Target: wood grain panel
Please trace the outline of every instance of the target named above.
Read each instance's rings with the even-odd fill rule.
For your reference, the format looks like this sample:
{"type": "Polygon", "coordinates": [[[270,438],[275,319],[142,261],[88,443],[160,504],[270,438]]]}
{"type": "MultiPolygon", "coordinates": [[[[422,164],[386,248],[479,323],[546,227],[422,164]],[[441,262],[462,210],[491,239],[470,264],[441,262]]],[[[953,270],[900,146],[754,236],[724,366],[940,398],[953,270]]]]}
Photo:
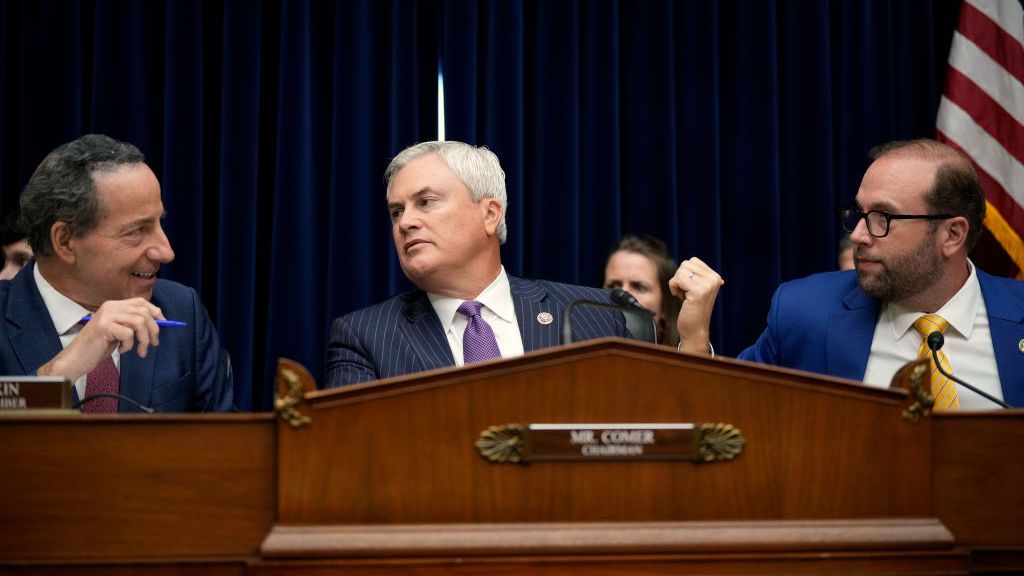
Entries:
{"type": "Polygon", "coordinates": [[[281,428],[280,524],[662,521],[804,519],[932,516],[929,469],[931,464],[930,421],[914,425],[900,419],[907,395],[795,371],[772,369],[737,361],[688,357],[657,347],[608,340],[535,353],[513,360],[310,394],[304,408],[313,418],[313,425],[296,430],[281,428]],[[570,423],[725,422],[740,428],[747,442],[744,452],[733,461],[698,465],[682,462],[547,462],[523,466],[491,464],[478,455],[473,444],[481,431],[494,424],[570,423]]]}
{"type": "Polygon", "coordinates": [[[933,449],[935,456],[933,479],[936,511],[961,544],[972,546],[983,546],[991,548],[1014,547],[1018,549],[1018,569],[1024,571],[1024,409],[941,413],[935,416],[933,449]]]}
{"type": "Polygon", "coordinates": [[[273,417],[266,415],[166,416],[79,415],[66,417],[9,417],[0,419],[0,537],[0,564],[23,560],[95,560],[253,556],[274,520],[276,448],[273,417]]]}

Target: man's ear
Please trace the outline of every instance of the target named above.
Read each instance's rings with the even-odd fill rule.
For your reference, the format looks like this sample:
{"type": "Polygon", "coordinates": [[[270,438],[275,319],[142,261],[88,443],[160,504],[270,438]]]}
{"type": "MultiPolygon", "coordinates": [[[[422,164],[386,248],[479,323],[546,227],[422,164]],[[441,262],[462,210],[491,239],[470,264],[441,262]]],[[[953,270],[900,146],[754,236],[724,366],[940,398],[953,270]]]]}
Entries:
{"type": "Polygon", "coordinates": [[[55,257],[68,264],[73,264],[76,258],[75,247],[75,243],[76,239],[67,223],[62,221],[57,221],[51,226],[50,233],[50,238],[55,257]]]}
{"type": "Polygon", "coordinates": [[[946,232],[942,242],[942,251],[945,256],[951,256],[960,250],[966,251],[966,243],[969,230],[969,223],[965,217],[959,216],[948,220],[947,219],[945,228],[946,232]]]}
{"type": "Polygon", "coordinates": [[[484,217],[485,229],[489,235],[495,235],[503,215],[503,208],[501,204],[497,199],[488,197],[481,200],[481,207],[485,210],[484,217]]]}

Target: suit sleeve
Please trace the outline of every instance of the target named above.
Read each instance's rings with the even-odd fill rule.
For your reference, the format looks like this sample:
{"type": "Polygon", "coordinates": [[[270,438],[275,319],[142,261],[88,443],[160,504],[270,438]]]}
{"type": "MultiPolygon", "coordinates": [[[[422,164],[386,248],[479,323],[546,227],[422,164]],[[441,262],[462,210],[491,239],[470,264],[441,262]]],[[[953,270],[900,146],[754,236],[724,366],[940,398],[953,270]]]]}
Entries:
{"type": "Polygon", "coordinates": [[[346,317],[340,317],[333,322],[326,355],[326,370],[325,383],[327,388],[339,387],[379,379],[379,375],[371,356],[363,343],[353,329],[346,317]]]}
{"type": "Polygon", "coordinates": [[[778,316],[782,298],[783,285],[778,288],[774,294],[767,318],[767,326],[755,343],[741,352],[737,357],[738,359],[773,365],[780,365],[780,354],[779,350],[780,340],[778,336],[778,327],[779,321],[778,316]]]}
{"type": "Polygon", "coordinates": [[[233,412],[237,410],[233,402],[233,373],[230,362],[230,357],[226,350],[222,348],[219,337],[207,312],[194,289],[190,289],[192,298],[195,330],[195,354],[196,392],[193,397],[191,410],[197,412],[233,412]]]}
{"type": "MultiPolygon", "coordinates": [[[[634,335],[630,332],[625,315],[621,311],[585,305],[572,307],[572,324],[574,341],[579,341],[614,336],[635,339],[634,335]]],[[[561,326],[564,315],[575,301],[589,301],[614,306],[608,290],[546,282],[540,282],[561,306],[557,324],[561,326]]],[[[558,340],[544,345],[550,346],[559,344],[558,340]]]]}

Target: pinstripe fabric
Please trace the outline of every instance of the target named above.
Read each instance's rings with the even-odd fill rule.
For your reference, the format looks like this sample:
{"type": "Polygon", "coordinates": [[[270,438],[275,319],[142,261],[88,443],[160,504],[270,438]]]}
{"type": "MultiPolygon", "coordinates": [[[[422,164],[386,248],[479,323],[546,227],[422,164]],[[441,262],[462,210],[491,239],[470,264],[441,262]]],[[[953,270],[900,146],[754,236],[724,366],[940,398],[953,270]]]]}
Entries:
{"type": "MultiPolygon", "coordinates": [[[[379,304],[353,312],[334,321],[327,350],[325,387],[336,387],[455,365],[445,334],[425,292],[416,290],[395,297],[379,304]]],[[[575,299],[586,299],[610,304],[607,290],[542,281],[532,281],[509,276],[510,287],[525,352],[559,345],[561,317],[566,306],[575,299]],[[547,311],[555,320],[549,324],[538,323],[537,315],[547,311]]],[[[608,336],[630,337],[622,313],[590,307],[577,307],[573,314],[573,327],[577,341],[608,336]]]]}

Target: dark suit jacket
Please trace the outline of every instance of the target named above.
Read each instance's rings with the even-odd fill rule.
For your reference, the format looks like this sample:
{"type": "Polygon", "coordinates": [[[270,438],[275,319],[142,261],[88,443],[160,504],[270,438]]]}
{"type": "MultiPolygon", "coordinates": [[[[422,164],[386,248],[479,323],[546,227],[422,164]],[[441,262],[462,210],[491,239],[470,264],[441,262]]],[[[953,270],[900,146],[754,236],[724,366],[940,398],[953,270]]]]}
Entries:
{"type": "MultiPolygon", "coordinates": [[[[326,387],[334,387],[455,365],[446,335],[425,292],[415,289],[379,304],[353,312],[334,321],[327,352],[326,387]]],[[[608,291],[545,281],[534,281],[508,276],[517,319],[525,352],[559,345],[562,313],[571,301],[581,299],[610,303],[608,291]],[[538,322],[537,317],[540,312],[549,312],[555,321],[545,325],[538,322]]],[[[572,318],[574,339],[581,340],[610,336],[630,337],[622,313],[591,307],[574,307],[572,318]]]]}
{"type": "MultiPolygon", "coordinates": [[[[165,327],[160,330],[160,346],[151,347],[145,359],[138,357],[134,348],[120,356],[120,394],[161,412],[233,411],[233,384],[228,358],[221,348],[218,336],[194,289],[166,280],[157,280],[151,301],[160,308],[166,318],[187,322],[188,327],[165,327]]],[[[0,282],[0,373],[7,375],[34,375],[38,368],[58,354],[62,349],[59,337],[33,278],[33,264],[28,264],[13,280],[0,282]]],[[[139,412],[129,403],[120,401],[119,412],[139,412]]]]}
{"type": "MultiPolygon", "coordinates": [[[[818,274],[782,284],[775,293],[768,316],[768,325],[755,344],[743,351],[738,358],[859,380],[863,380],[880,308],[879,300],[863,293],[859,288],[855,271],[818,274]]],[[[996,362],[1005,401],[1013,406],[1024,406],[1024,286],[1024,282],[991,276],[979,270],[977,274],[988,315],[996,362]]]]}

